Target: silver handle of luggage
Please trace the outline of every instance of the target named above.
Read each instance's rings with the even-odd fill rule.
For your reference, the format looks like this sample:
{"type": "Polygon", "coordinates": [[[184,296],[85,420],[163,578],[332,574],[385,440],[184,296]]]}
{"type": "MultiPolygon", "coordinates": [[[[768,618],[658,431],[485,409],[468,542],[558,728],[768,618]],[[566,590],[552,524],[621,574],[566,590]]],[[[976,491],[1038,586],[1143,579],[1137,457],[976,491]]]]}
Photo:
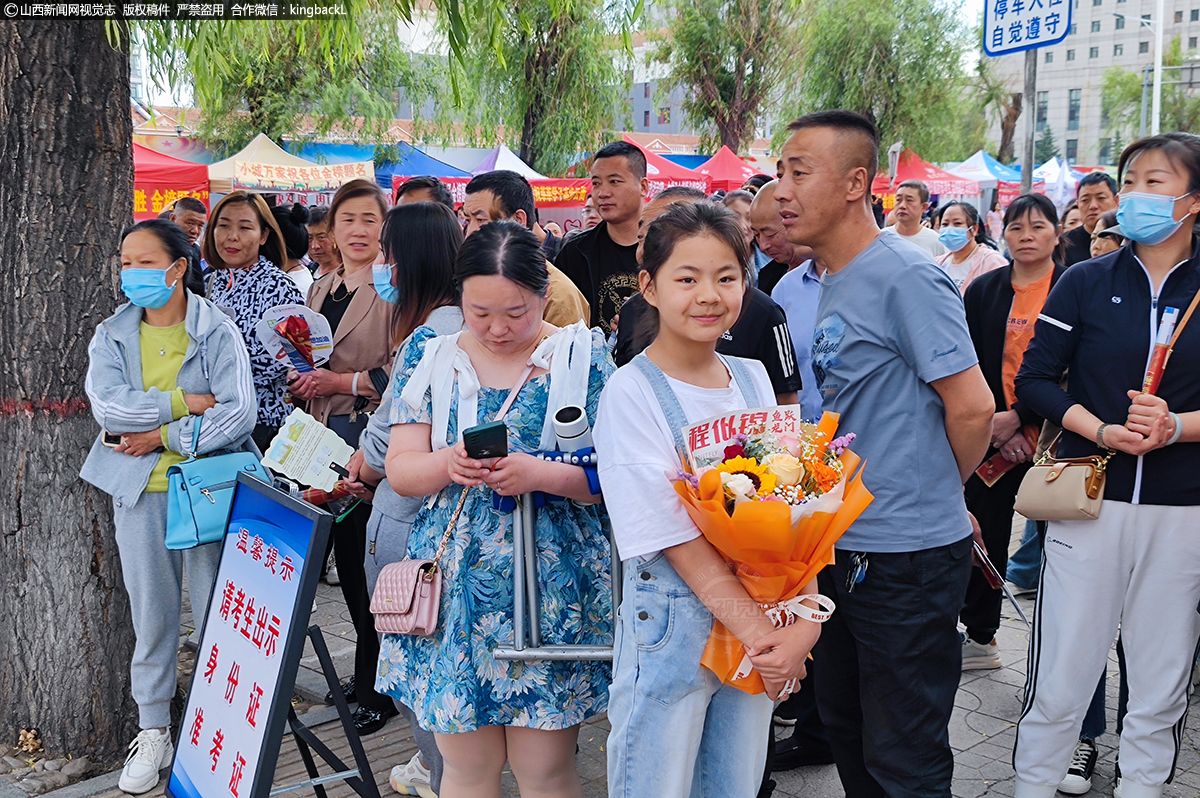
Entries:
{"type": "MultiPolygon", "coordinates": [[[[612,645],[569,645],[541,646],[539,607],[540,601],[537,576],[536,513],[531,493],[519,497],[517,509],[512,513],[514,552],[513,576],[514,608],[514,642],[511,648],[502,647],[494,650],[492,655],[499,660],[540,661],[576,661],[613,660],[613,649],[612,645]]],[[[613,626],[615,631],[617,609],[620,605],[622,568],[610,528],[610,569],[612,588],[613,626]]]]}

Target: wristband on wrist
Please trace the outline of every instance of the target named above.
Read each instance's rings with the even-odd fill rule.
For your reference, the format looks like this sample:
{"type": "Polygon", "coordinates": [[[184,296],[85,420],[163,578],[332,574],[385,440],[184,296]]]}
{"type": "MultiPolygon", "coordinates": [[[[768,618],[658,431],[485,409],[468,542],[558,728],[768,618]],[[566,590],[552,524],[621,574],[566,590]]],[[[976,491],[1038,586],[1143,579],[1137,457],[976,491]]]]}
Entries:
{"type": "Polygon", "coordinates": [[[1108,425],[1107,423],[1101,423],[1096,432],[1096,443],[1099,448],[1108,449],[1108,448],[1104,442],[1104,433],[1108,425]]]}
{"type": "Polygon", "coordinates": [[[1179,416],[1173,412],[1169,412],[1168,414],[1174,423],[1175,427],[1173,434],[1166,442],[1164,445],[1167,446],[1174,444],[1180,439],[1183,432],[1182,422],[1179,416]]]}
{"type": "Polygon", "coordinates": [[[351,387],[352,393],[353,396],[357,397],[359,396],[358,385],[359,379],[361,375],[361,372],[355,372],[353,376],[351,387]]]}
{"type": "Polygon", "coordinates": [[[828,597],[818,594],[803,594],[786,603],[788,611],[798,619],[810,621],[817,623],[824,623],[829,620],[836,608],[836,604],[828,597]],[[815,609],[801,602],[810,600],[816,603],[819,608],[815,609]]]}

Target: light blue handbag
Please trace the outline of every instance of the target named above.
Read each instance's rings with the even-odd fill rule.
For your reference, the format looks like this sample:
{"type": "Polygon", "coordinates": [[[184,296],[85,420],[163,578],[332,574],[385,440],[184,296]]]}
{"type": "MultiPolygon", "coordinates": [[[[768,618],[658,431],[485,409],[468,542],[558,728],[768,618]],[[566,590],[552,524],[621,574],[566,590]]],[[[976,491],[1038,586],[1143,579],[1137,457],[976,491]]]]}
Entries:
{"type": "Polygon", "coordinates": [[[199,458],[195,454],[198,443],[202,418],[197,416],[194,424],[192,452],[188,459],[168,468],[168,506],[165,545],[169,550],[181,550],[220,540],[224,537],[238,472],[247,473],[271,485],[272,477],[252,452],[234,452],[199,458]]]}

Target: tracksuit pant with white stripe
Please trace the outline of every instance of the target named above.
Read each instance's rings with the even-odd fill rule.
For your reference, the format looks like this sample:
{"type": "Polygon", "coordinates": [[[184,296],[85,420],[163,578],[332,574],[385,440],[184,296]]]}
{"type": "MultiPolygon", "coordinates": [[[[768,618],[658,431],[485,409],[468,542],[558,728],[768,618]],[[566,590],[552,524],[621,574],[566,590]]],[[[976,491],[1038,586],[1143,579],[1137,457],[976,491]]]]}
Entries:
{"type": "Polygon", "coordinates": [[[1123,798],[1155,798],[1173,775],[1188,703],[1187,691],[1200,633],[1200,508],[1104,502],[1098,521],[1050,522],[1045,540],[1044,561],[1029,655],[1025,705],[1018,729],[1014,753],[1018,798],[1051,798],[1069,766],[1087,708],[1120,624],[1126,658],[1130,698],[1119,751],[1123,798]]]}

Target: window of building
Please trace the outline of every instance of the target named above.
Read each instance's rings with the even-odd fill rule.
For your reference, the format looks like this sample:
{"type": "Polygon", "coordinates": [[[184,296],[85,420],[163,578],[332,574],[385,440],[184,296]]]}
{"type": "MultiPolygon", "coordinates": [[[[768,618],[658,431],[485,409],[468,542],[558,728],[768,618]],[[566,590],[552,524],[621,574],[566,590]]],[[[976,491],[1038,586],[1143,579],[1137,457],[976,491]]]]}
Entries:
{"type": "Polygon", "coordinates": [[[1112,142],[1111,138],[1104,138],[1100,140],[1100,145],[1098,157],[1098,161],[1099,165],[1109,165],[1112,163],[1111,158],[1112,142]]]}
{"type": "Polygon", "coordinates": [[[1069,35],[1073,35],[1076,33],[1077,29],[1077,25],[1075,24],[1071,24],[1069,30],[1069,35]]]}
{"type": "Polygon", "coordinates": [[[1151,20],[1151,16],[1148,14],[1142,14],[1141,19],[1148,22],[1151,20]]]}
{"type": "Polygon", "coordinates": [[[1075,61],[1075,52],[1072,48],[1066,51],[1066,61],[1075,61]]]}
{"type": "Polygon", "coordinates": [[[1139,43],[1139,54],[1145,54],[1149,52],[1149,41],[1144,41],[1139,43]]]}
{"type": "Polygon", "coordinates": [[[1189,37],[1188,44],[1188,48],[1193,50],[1197,48],[1197,37],[1189,37]]]}
{"type": "Polygon", "coordinates": [[[658,124],[662,125],[666,125],[670,124],[671,114],[671,109],[669,106],[659,107],[657,118],[658,124]]]}
{"type": "Polygon", "coordinates": [[[1091,33],[1097,33],[1101,31],[1101,22],[1098,20],[1091,22],[1091,33]]]}
{"type": "Polygon", "coordinates": [[[1048,64],[1053,62],[1053,51],[1047,50],[1044,57],[1044,63],[1048,64]]]}
{"type": "Polygon", "coordinates": [[[1092,6],[1097,7],[1098,7],[1102,5],[1102,0],[1093,0],[1092,6]]]}
{"type": "Polygon", "coordinates": [[[650,117],[651,115],[649,109],[644,112],[643,126],[648,129],[650,126],[650,117]]]}
{"type": "Polygon", "coordinates": [[[1041,133],[1047,125],[1048,111],[1048,91],[1037,92],[1036,125],[1037,132],[1041,133]]]}
{"type": "Polygon", "coordinates": [[[649,82],[644,84],[644,98],[648,100],[651,96],[651,87],[649,82]]]}
{"type": "Polygon", "coordinates": [[[1117,16],[1115,22],[1115,29],[1120,30],[1125,29],[1125,18],[1122,16],[1117,16]]]}
{"type": "Polygon", "coordinates": [[[1174,14],[1174,22],[1178,24],[1183,22],[1183,11],[1176,11],[1174,14]]]}
{"type": "Polygon", "coordinates": [[[1200,9],[1193,9],[1190,13],[1190,21],[1200,21],[1200,9]]]}
{"type": "Polygon", "coordinates": [[[1078,139],[1068,139],[1066,142],[1066,159],[1069,164],[1074,165],[1077,163],[1078,149],[1078,139]]]}
{"type": "Polygon", "coordinates": [[[1113,53],[1114,57],[1123,55],[1123,44],[1114,45],[1114,51],[1113,53]]]}
{"type": "Polygon", "coordinates": [[[1073,131],[1080,130],[1080,114],[1082,89],[1071,89],[1069,91],[1068,124],[1067,129],[1073,131]]]}
{"type": "Polygon", "coordinates": [[[1089,58],[1094,59],[1099,57],[1099,47],[1091,47],[1089,51],[1089,58]]]}

